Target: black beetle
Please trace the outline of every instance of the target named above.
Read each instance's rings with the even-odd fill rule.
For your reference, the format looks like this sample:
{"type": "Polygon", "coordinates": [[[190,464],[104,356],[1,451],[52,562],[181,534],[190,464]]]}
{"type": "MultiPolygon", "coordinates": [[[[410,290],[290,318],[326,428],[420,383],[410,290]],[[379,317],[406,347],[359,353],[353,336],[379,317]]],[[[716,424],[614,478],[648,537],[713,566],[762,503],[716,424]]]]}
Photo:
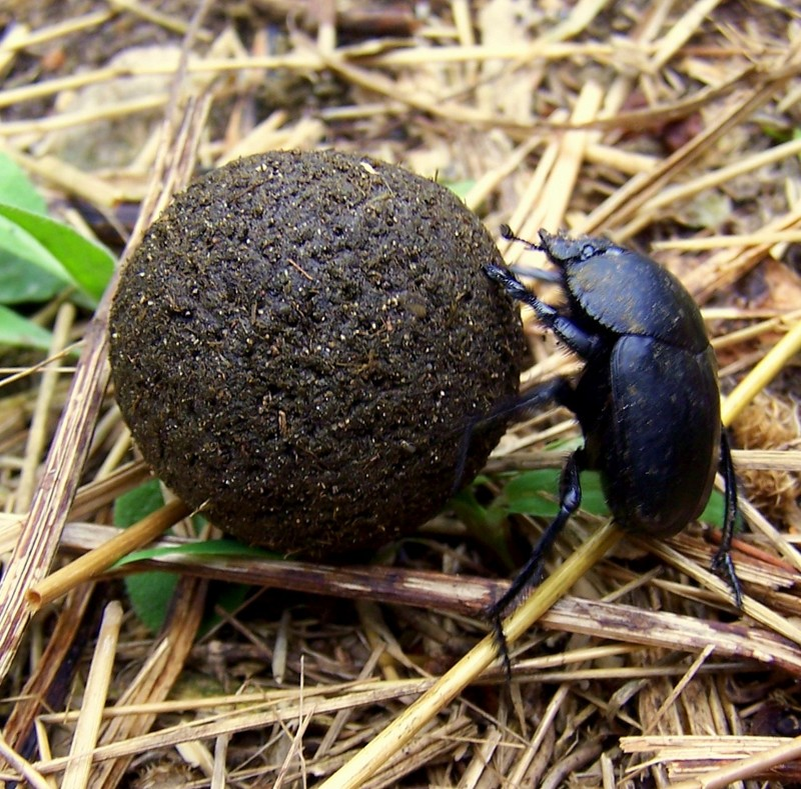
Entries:
{"type": "Polygon", "coordinates": [[[554,235],[541,230],[539,245],[516,237],[505,224],[500,230],[504,238],[524,243],[531,249],[544,252],[558,270],[557,278],[567,297],[566,309],[557,309],[542,302],[509,270],[494,264],[484,267],[488,276],[503,287],[512,298],[532,308],[540,322],[586,362],[575,386],[564,378],[555,378],[522,395],[512,408],[503,408],[503,418],[529,411],[549,401],[564,405],[576,415],[584,435],[584,446],[570,456],[561,474],[559,511],[508,590],[488,611],[503,647],[500,619],[526,587],[539,580],[543,556],[581,500],[580,470],[597,469],[611,513],[622,528],[664,538],[677,533],[700,514],[707,503],[718,466],[725,479],[725,517],[722,541],[712,567],[726,579],[740,608],[741,590],[729,553],[737,509],[736,484],[729,446],[721,422],[716,360],[697,305],[678,279],[650,258],[601,238],[554,235]]]}

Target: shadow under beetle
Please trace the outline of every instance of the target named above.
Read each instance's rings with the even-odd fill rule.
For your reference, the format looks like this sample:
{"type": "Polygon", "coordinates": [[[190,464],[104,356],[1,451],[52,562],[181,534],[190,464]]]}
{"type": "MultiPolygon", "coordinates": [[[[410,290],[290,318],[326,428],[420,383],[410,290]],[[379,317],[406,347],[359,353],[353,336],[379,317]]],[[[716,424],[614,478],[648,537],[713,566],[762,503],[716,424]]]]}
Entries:
{"type": "Polygon", "coordinates": [[[725,515],[722,541],[712,563],[713,569],[727,580],[739,608],[743,596],[730,556],[730,546],[737,513],[736,482],[728,442],[721,424],[717,363],[697,305],[678,279],[651,259],[601,238],[554,235],[542,230],[539,244],[522,240],[505,225],[500,230],[504,238],[525,243],[530,249],[544,252],[558,270],[556,277],[567,297],[566,309],[555,309],[536,298],[509,269],[490,263],[484,271],[513,298],[531,307],[540,322],[586,362],[576,384],[557,377],[529,391],[497,417],[518,416],[551,401],[562,405],[574,412],[584,433],[584,445],[569,457],[560,476],[559,510],[508,590],[488,611],[509,668],[501,620],[527,587],[539,581],[545,554],[581,500],[580,472],[585,469],[598,470],[607,503],[617,523],[625,529],[660,537],[675,535],[700,514],[708,501],[718,466],[725,480],[725,515]]]}

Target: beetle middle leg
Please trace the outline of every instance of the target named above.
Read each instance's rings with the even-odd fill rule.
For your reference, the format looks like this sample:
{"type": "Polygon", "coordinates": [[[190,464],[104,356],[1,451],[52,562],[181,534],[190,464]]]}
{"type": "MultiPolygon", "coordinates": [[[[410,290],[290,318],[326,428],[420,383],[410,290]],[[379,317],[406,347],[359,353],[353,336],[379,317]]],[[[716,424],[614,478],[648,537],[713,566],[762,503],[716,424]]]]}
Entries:
{"type": "Polygon", "coordinates": [[[541,407],[550,403],[557,403],[570,408],[573,398],[573,390],[565,378],[557,377],[532,388],[508,402],[501,402],[489,413],[473,417],[466,426],[462,435],[454,476],[454,484],[453,493],[456,494],[462,486],[466,463],[471,442],[476,432],[486,429],[500,422],[509,423],[520,422],[536,412],[541,407]]]}
{"type": "Polygon", "coordinates": [[[724,479],[725,487],[724,502],[724,518],[721,543],[712,561],[712,569],[727,582],[732,591],[735,603],[738,609],[742,607],[742,590],[740,582],[736,574],[730,553],[732,540],[735,527],[738,509],[737,504],[737,483],[731,455],[731,450],[725,428],[721,431],[720,448],[720,470],[724,479]]]}
{"type": "MultiPolygon", "coordinates": [[[[500,598],[486,609],[486,614],[493,627],[498,645],[506,667],[507,674],[512,675],[507,645],[502,626],[502,618],[528,588],[539,583],[542,574],[544,558],[569,518],[579,506],[581,501],[580,471],[586,467],[586,456],[583,449],[579,449],[569,457],[561,473],[559,510],[555,518],[542,534],[525,565],[519,570],[510,587],[500,598]]],[[[483,417],[477,417],[468,424],[463,435],[456,472],[456,491],[461,484],[467,454],[472,437],[477,430],[484,429],[500,420],[508,422],[520,421],[546,404],[556,403],[575,411],[575,392],[566,378],[557,377],[531,389],[510,403],[498,406],[495,411],[483,417]]]]}
{"type": "MultiPolygon", "coordinates": [[[[499,651],[503,659],[507,675],[511,677],[511,666],[507,644],[501,620],[510,609],[517,604],[526,590],[540,582],[544,567],[544,559],[572,514],[577,510],[581,502],[580,472],[587,466],[586,453],[582,447],[570,455],[561,473],[560,484],[559,512],[541,535],[524,566],[520,569],[506,592],[486,609],[486,615],[492,625],[499,651]]],[[[500,410],[494,417],[518,421],[547,403],[556,403],[575,411],[575,392],[567,379],[559,377],[546,382],[521,395],[515,403],[500,410]]]]}
{"type": "Polygon", "coordinates": [[[541,535],[525,565],[520,569],[506,592],[486,610],[486,614],[492,624],[497,644],[505,665],[507,676],[511,676],[511,667],[508,647],[503,629],[502,619],[509,609],[516,605],[526,590],[540,582],[544,568],[544,559],[572,514],[577,510],[581,502],[580,472],[585,466],[585,456],[582,448],[570,455],[561,473],[559,511],[554,519],[541,535]]]}

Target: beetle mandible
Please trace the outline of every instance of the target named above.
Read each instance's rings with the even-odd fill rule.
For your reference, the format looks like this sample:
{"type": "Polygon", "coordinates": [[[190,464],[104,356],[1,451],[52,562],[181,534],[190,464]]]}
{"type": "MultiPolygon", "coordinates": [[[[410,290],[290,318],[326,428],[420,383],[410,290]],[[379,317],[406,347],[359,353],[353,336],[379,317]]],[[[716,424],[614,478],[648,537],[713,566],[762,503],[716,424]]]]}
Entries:
{"type": "Polygon", "coordinates": [[[539,244],[522,240],[503,224],[501,236],[545,253],[558,270],[557,278],[568,300],[562,311],[540,301],[510,270],[495,264],[485,265],[485,272],[514,299],[531,307],[539,321],[586,362],[576,384],[559,376],[527,392],[504,415],[525,413],[549,401],[564,405],[576,415],[584,436],[584,445],[568,458],[560,478],[559,512],[506,592],[488,611],[503,646],[500,619],[527,587],[539,579],[544,555],[581,500],[580,472],[585,469],[598,470],[605,496],[616,522],[626,529],[660,537],[674,535],[700,515],[709,498],[718,467],[725,479],[725,515],[722,541],[712,566],[730,584],[737,607],[741,607],[742,591],[729,554],[737,509],[736,482],[727,438],[721,424],[717,365],[698,306],[677,278],[648,257],[598,237],[554,235],[541,229],[539,244]]]}

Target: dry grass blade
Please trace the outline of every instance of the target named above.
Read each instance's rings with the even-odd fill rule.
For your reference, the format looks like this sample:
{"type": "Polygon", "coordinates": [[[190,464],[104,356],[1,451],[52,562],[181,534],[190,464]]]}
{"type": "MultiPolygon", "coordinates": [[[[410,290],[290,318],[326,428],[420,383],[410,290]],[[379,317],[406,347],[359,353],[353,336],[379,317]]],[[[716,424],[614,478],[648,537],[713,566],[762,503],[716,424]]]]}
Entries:
{"type": "MultiPolygon", "coordinates": [[[[44,368],[26,445],[25,458],[15,502],[15,512],[25,513],[31,504],[38,467],[48,438],[46,426],[48,415],[55,392],[58,379],[57,362],[52,362],[44,368]]],[[[54,338],[48,356],[56,359],[69,343],[68,336],[75,320],[76,310],[72,304],[64,304],[59,310],[54,329],[54,338]]]]}
{"type": "Polygon", "coordinates": [[[614,195],[588,216],[581,228],[582,232],[591,233],[606,225],[617,225],[627,220],[673,178],[675,174],[699,157],[728,131],[767,102],[801,70],[801,64],[791,62],[798,54],[791,52],[786,59],[789,65],[762,75],[762,85],[755,91],[748,91],[724,114],[703,133],[694,137],[646,176],[632,179],[627,187],[618,190],[614,195]]]}
{"type": "MultiPolygon", "coordinates": [[[[93,760],[103,768],[117,760],[130,758],[148,749],[181,744],[195,740],[203,740],[254,729],[263,729],[273,723],[295,719],[312,711],[323,714],[372,705],[400,698],[424,689],[430,682],[419,680],[387,684],[382,687],[364,689],[344,687],[333,689],[329,698],[320,691],[298,699],[297,691],[292,695],[285,693],[277,700],[266,701],[245,699],[242,704],[238,704],[236,698],[214,699],[213,706],[234,706],[233,710],[215,713],[210,717],[188,723],[184,722],[147,733],[137,733],[148,728],[142,723],[146,719],[154,719],[157,712],[170,708],[170,704],[159,704],[153,701],[121,704],[118,712],[109,716],[114,725],[107,727],[105,739],[92,753],[93,760]]],[[[153,680],[157,671],[163,667],[169,646],[169,642],[163,642],[142,673],[153,680]]],[[[65,756],[39,762],[36,766],[45,776],[58,773],[65,769],[70,759],[65,756]]]]}
{"type": "MultiPolygon", "coordinates": [[[[359,600],[364,598],[396,605],[407,605],[464,615],[477,616],[506,589],[506,583],[464,576],[456,585],[450,575],[430,572],[377,567],[338,567],[263,559],[217,559],[207,555],[202,562],[172,551],[189,541],[172,537],[158,542],[153,547],[165,549],[166,555],[144,561],[142,565],[163,571],[174,570],[208,579],[301,591],[313,589],[320,594],[359,600]]],[[[542,627],[615,639],[627,642],[697,651],[712,642],[719,654],[750,658],[768,664],[780,666],[794,674],[801,673],[801,651],[786,642],[770,638],[768,633],[739,625],[717,623],[711,628],[707,623],[674,614],[640,611],[630,606],[564,598],[539,620],[542,627]]],[[[648,550],[663,551],[664,559],[710,583],[716,591],[711,599],[725,600],[729,591],[702,567],[709,562],[709,551],[700,554],[700,564],[687,561],[687,546],[681,552],[667,549],[656,541],[648,543],[648,550]]],[[[73,549],[88,550],[108,542],[115,530],[86,524],[68,524],[64,542],[73,549]]],[[[774,613],[764,615],[769,625],[779,633],[787,629],[792,642],[799,634],[791,622],[774,613]]],[[[785,583],[792,583],[792,573],[785,583]]]]}
{"type": "Polygon", "coordinates": [[[0,755],[9,765],[15,769],[19,777],[36,789],[51,789],[51,785],[46,778],[42,775],[26,760],[17,753],[13,751],[3,737],[0,734],[0,755]]]}
{"type": "Polygon", "coordinates": [[[701,24],[721,1],[719,0],[698,0],[678,21],[664,38],[660,44],[652,59],[651,70],[655,72],[671,59],[679,48],[683,45],[694,35],[701,24]]]}
{"type": "MultiPolygon", "coordinates": [[[[730,590],[725,581],[709,571],[694,563],[689,561],[681,554],[662,542],[639,537],[632,537],[636,541],[641,541],[652,552],[665,561],[678,567],[706,587],[715,591],[722,600],[730,596],[730,590]]],[[[769,607],[745,595],[743,601],[743,610],[746,614],[767,627],[772,631],[780,634],[797,644],[801,646],[801,628],[787,618],[776,613],[769,607]]]]}
{"type": "MultiPolygon", "coordinates": [[[[112,280],[85,335],[84,346],[76,369],[67,404],[52,442],[40,483],[34,494],[30,510],[24,523],[12,557],[0,582],[0,678],[4,677],[16,652],[30,616],[27,606],[27,590],[43,578],[51,564],[78,485],[78,477],[83,468],[108,378],[107,351],[107,333],[108,310],[115,285],[112,280]]],[[[133,253],[152,214],[142,211],[137,230],[132,236],[120,265],[133,253]]],[[[157,170],[152,181],[151,195],[164,200],[168,190],[162,182],[163,170],[157,170]]],[[[184,183],[189,177],[189,161],[180,154],[172,167],[182,166],[184,183]]],[[[170,136],[170,123],[166,127],[164,151],[170,150],[174,143],[170,136]]],[[[205,115],[194,115],[194,127],[201,127],[205,115]]],[[[172,105],[173,117],[179,112],[178,92],[172,105]]],[[[151,211],[157,202],[154,198],[151,203],[151,211]]]]}
{"type": "MultiPolygon", "coordinates": [[[[712,294],[746,274],[768,255],[773,245],[768,236],[753,246],[747,246],[741,249],[725,247],[708,259],[703,266],[697,268],[689,274],[685,281],[686,286],[701,303],[706,302],[712,294]]],[[[797,230],[801,225],[801,206],[796,202],[786,214],[778,217],[764,227],[767,233],[797,230]]]]}
{"type": "Polygon", "coordinates": [[[21,749],[33,730],[35,718],[45,709],[57,707],[60,701],[58,690],[64,685],[59,680],[71,652],[81,640],[83,619],[89,607],[93,592],[92,585],[86,585],[69,596],[37,668],[22,689],[21,700],[15,705],[4,726],[4,735],[12,747],[21,749]]]}
{"type": "Polygon", "coordinates": [[[111,473],[98,480],[93,481],[78,489],[70,511],[70,517],[77,520],[108,505],[125,492],[135,487],[151,477],[151,472],[148,466],[141,461],[136,461],[117,468],[111,473]]]}
{"type": "Polygon", "coordinates": [[[751,402],[758,392],[762,391],[801,349],[801,321],[792,326],[790,330],[762,359],[747,378],[725,399],[723,406],[722,417],[724,424],[730,425],[743,410],[747,404],[751,402]]]}
{"type": "Polygon", "coordinates": [[[79,789],[86,786],[91,767],[91,751],[96,743],[112,673],[120,627],[124,611],[118,601],[114,601],[106,607],[101,625],[97,644],[87,680],[86,691],[86,701],[81,710],[70,749],[69,762],[64,775],[62,786],[68,789],[79,789]]]}
{"type": "Polygon", "coordinates": [[[108,304],[105,300],[86,335],[85,348],[78,365],[66,410],[48,455],[43,476],[48,484],[40,484],[35,492],[29,513],[24,523],[12,557],[0,583],[0,678],[5,676],[15,655],[30,615],[27,609],[26,593],[28,588],[44,577],[55,555],[61,532],[69,510],[88,449],[95,418],[98,414],[108,375],[105,339],[105,312],[108,304]]]}
{"type": "Polygon", "coordinates": [[[717,654],[749,659],[768,665],[776,665],[796,676],[801,668],[801,649],[768,631],[744,625],[725,625],[670,613],[644,611],[628,606],[573,599],[556,604],[541,621],[550,628],[619,640],[624,643],[639,643],[647,646],[700,652],[708,645],[713,645],[717,654]]]}
{"type": "Polygon", "coordinates": [[[20,35],[15,36],[12,41],[4,40],[0,46],[0,52],[17,51],[22,50],[65,37],[69,34],[93,29],[98,27],[110,19],[112,13],[108,11],[100,11],[78,16],[63,22],[42,27],[34,31],[26,30],[20,35]]]}
{"type": "MultiPolygon", "coordinates": [[[[771,769],[797,760],[801,755],[801,738],[795,738],[783,743],[784,738],[754,737],[733,737],[727,738],[698,736],[694,737],[634,737],[624,738],[621,742],[622,747],[630,753],[659,751],[662,758],[674,764],[674,775],[689,774],[693,776],[690,780],[670,782],[673,789],[723,789],[740,780],[774,778],[778,777],[771,769]],[[722,767],[714,766],[722,761],[730,762],[722,767]]],[[[797,770],[790,765],[789,774],[778,773],[782,778],[797,779],[797,770]]]]}
{"type": "MultiPolygon", "coordinates": [[[[170,617],[165,624],[162,635],[152,654],[128,688],[125,695],[119,700],[119,704],[133,704],[163,701],[184,669],[184,664],[196,637],[203,613],[205,600],[206,582],[191,578],[183,578],[179,583],[175,593],[170,617]]],[[[93,765],[97,753],[105,746],[117,743],[127,738],[140,736],[151,729],[156,716],[151,712],[112,719],[105,724],[98,742],[98,747],[93,754],[93,765]]],[[[91,785],[98,787],[113,787],[117,785],[128,768],[137,750],[117,754],[94,770],[91,785]]]]}

